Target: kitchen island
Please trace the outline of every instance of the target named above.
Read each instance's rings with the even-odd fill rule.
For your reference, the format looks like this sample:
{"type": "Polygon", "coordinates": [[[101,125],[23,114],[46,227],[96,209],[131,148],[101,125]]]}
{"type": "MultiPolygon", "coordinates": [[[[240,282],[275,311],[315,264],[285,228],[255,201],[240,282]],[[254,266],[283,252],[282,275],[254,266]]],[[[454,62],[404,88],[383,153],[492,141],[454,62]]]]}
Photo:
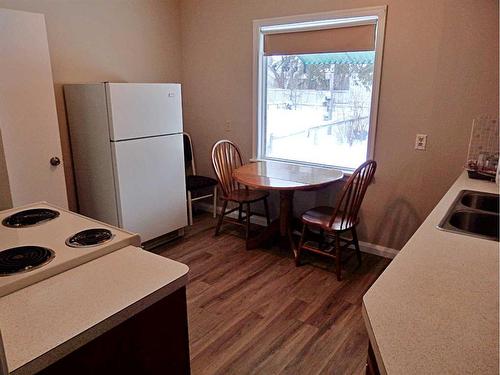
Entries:
{"type": "Polygon", "coordinates": [[[188,266],[132,246],[128,246],[0,298],[0,326],[5,354],[2,363],[3,371],[15,374],[32,374],[40,371],[47,374],[60,373],[115,373],[119,372],[189,374],[189,348],[187,323],[185,287],[187,280],[188,266]]]}
{"type": "Polygon", "coordinates": [[[471,190],[498,194],[498,186],[494,183],[469,179],[464,171],[389,266],[363,297],[363,311],[372,351],[381,374],[499,374],[499,242],[439,230],[437,226],[461,190],[471,190]]]}

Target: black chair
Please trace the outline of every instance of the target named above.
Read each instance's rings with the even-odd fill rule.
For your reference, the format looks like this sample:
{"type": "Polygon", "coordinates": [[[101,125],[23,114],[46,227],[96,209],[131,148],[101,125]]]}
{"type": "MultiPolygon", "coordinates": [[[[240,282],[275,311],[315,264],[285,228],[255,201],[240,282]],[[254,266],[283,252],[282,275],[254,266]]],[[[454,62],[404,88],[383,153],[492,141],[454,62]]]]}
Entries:
{"type": "Polygon", "coordinates": [[[188,133],[184,132],[183,134],[184,148],[184,157],[186,172],[186,185],[187,195],[188,215],[189,225],[193,225],[192,210],[192,202],[208,198],[213,197],[213,216],[215,219],[217,212],[216,210],[217,206],[217,186],[218,182],[214,179],[210,177],[202,176],[196,174],[196,170],[191,137],[188,133]],[[205,194],[193,197],[193,194],[199,191],[204,192],[212,187],[213,192],[209,194],[205,194]]]}

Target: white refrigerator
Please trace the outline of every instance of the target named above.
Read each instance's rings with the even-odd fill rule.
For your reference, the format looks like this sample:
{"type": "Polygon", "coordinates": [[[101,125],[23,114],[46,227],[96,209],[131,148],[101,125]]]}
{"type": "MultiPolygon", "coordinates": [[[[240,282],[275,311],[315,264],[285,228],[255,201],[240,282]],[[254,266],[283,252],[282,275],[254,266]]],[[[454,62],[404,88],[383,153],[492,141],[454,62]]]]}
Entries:
{"type": "Polygon", "coordinates": [[[181,84],[100,83],[96,84],[73,84],[64,86],[79,209],[82,214],[140,234],[143,242],[183,228],[187,223],[181,94],[181,84]]]}

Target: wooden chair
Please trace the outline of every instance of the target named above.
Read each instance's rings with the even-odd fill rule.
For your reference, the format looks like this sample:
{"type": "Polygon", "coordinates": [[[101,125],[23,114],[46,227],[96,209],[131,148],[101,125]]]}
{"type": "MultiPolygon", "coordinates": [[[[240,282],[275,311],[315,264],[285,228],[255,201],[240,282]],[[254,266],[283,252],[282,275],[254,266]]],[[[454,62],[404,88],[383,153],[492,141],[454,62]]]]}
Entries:
{"type": "Polygon", "coordinates": [[[330,207],[322,206],[311,209],[302,214],[301,219],[303,223],[302,232],[298,247],[294,253],[295,257],[296,266],[300,266],[300,257],[303,250],[309,251],[335,259],[337,279],[341,281],[341,250],[346,248],[351,245],[355,247],[358,263],[361,264],[361,254],[356,231],[356,227],[359,222],[358,213],[366,191],[368,186],[372,180],[377,166],[376,162],[372,160],[368,160],[356,169],[345,184],[337,201],[336,207],[330,207]],[[309,228],[319,230],[320,239],[317,245],[312,242],[306,242],[305,238],[309,228]],[[350,230],[352,236],[351,240],[340,238],[340,234],[350,230]],[[331,242],[325,241],[325,234],[334,238],[331,242]]]}
{"type": "Polygon", "coordinates": [[[192,202],[213,197],[213,217],[216,218],[217,190],[217,181],[210,177],[197,175],[192,142],[190,135],[184,131],[183,135],[184,151],[184,157],[186,172],[186,186],[187,194],[188,216],[188,221],[189,225],[193,225],[192,202]],[[208,189],[212,189],[212,192],[208,194],[198,195],[193,198],[193,193],[199,192],[206,193],[208,189]]]}
{"type": "Polygon", "coordinates": [[[270,219],[267,198],[270,194],[265,191],[255,190],[251,190],[235,181],[232,176],[233,171],[242,165],[242,160],[240,152],[236,145],[228,140],[220,140],[212,147],[212,162],[222,193],[220,198],[223,202],[222,210],[215,231],[215,235],[218,235],[224,220],[224,216],[229,214],[238,210],[238,220],[230,220],[234,224],[241,225],[246,227],[246,233],[245,238],[248,242],[250,231],[250,217],[256,214],[250,211],[250,205],[258,201],[263,201],[267,225],[270,225],[270,219]],[[227,210],[228,202],[234,202],[238,206],[228,211],[227,210]],[[243,212],[243,206],[245,206],[245,217],[242,216],[243,212]]]}

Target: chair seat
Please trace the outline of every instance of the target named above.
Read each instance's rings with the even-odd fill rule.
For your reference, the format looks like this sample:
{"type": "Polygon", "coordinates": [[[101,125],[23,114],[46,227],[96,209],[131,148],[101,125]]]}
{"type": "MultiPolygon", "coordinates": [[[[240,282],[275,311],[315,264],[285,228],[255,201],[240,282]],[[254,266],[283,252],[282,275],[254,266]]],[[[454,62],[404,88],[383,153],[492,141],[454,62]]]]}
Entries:
{"type": "Polygon", "coordinates": [[[257,201],[265,198],[270,194],[266,191],[257,190],[243,189],[238,189],[233,191],[228,195],[223,197],[223,199],[240,203],[249,203],[257,201]]]}
{"type": "Polygon", "coordinates": [[[335,207],[321,206],[310,209],[303,213],[301,217],[303,222],[309,225],[316,226],[320,227],[326,230],[335,231],[342,231],[350,229],[353,226],[346,226],[344,222],[344,226],[341,229],[341,217],[336,217],[331,228],[329,225],[330,219],[334,213],[335,207]]]}
{"type": "Polygon", "coordinates": [[[219,183],[214,179],[209,177],[197,175],[190,175],[186,176],[186,189],[190,191],[206,188],[215,186],[219,183]]]}

